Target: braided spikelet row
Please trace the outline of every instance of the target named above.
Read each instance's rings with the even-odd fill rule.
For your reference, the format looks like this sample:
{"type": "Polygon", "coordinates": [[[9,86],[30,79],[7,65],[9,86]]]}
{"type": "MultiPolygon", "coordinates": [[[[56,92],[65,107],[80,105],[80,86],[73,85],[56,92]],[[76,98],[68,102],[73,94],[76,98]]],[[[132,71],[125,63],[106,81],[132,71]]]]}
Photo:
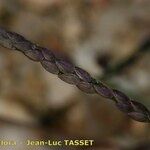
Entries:
{"type": "Polygon", "coordinates": [[[29,41],[22,36],[16,33],[4,30],[5,29],[0,28],[0,45],[7,48],[20,51],[26,56],[30,59],[34,61],[40,62],[43,67],[50,73],[58,75],[58,78],[70,84],[76,85],[77,87],[78,88],[84,92],[91,94],[96,93],[106,98],[112,99],[115,103],[117,108],[121,111],[125,113],[133,119],[140,122],[150,122],[150,111],[142,104],[138,102],[132,100],[127,96],[125,94],[118,90],[109,88],[108,86],[99,81],[98,81],[90,76],[90,74],[81,68],[77,67],[70,63],[64,60],[61,60],[55,57],[54,55],[49,49],[41,47],[29,41]]]}

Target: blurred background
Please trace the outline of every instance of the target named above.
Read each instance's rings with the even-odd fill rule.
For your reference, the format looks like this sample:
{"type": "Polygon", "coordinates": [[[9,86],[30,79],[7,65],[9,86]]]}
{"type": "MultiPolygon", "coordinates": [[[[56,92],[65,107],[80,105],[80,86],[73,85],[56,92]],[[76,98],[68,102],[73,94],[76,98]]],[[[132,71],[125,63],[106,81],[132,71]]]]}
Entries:
{"type": "MultiPolygon", "coordinates": [[[[133,99],[142,103],[150,109],[150,26],[150,0],[52,0],[0,0],[0,26],[23,35],[28,39],[44,47],[52,49],[58,57],[67,59],[86,70],[94,77],[103,81],[112,87],[121,90],[133,99]]],[[[117,110],[112,101],[108,100],[96,95],[91,95],[83,93],[75,87],[64,82],[57,78],[57,76],[50,74],[43,69],[39,63],[33,62],[20,53],[0,47],[0,139],[23,141],[27,139],[39,139],[43,140],[52,139],[93,139],[95,144],[91,147],[83,148],[89,150],[150,150],[150,125],[134,121],[118,110],[117,110]]],[[[24,150],[29,149],[25,144],[19,144],[14,147],[8,147],[0,146],[0,149],[8,149],[24,150]]],[[[30,147],[30,149],[49,150],[53,150],[53,147],[43,146],[30,147]]],[[[58,149],[80,150],[83,147],[62,147],[58,149]]]]}

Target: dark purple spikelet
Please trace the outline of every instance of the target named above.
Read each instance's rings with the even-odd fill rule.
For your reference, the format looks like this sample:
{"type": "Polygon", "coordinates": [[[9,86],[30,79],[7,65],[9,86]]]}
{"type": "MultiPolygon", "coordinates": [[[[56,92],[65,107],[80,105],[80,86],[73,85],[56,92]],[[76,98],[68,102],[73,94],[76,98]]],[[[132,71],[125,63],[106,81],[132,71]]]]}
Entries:
{"type": "Polygon", "coordinates": [[[131,112],[132,108],[131,106],[126,103],[116,102],[116,105],[119,110],[126,113],[131,112]]]}
{"type": "Polygon", "coordinates": [[[28,42],[29,41],[25,41],[23,42],[19,42],[19,44],[17,43],[18,44],[14,44],[15,48],[20,51],[24,53],[28,51],[32,51],[33,47],[32,43],[28,42]]]}
{"type": "Polygon", "coordinates": [[[55,57],[53,53],[48,49],[47,48],[39,47],[39,48],[41,51],[44,57],[44,59],[51,61],[55,61],[55,57]]]}
{"type": "Polygon", "coordinates": [[[122,92],[115,89],[113,89],[113,93],[115,101],[116,101],[116,105],[118,108],[120,110],[126,113],[129,112],[133,111],[133,109],[131,105],[130,104],[130,99],[123,93],[122,92]]]}
{"type": "Polygon", "coordinates": [[[95,93],[95,89],[93,88],[92,84],[84,81],[80,81],[77,86],[79,89],[86,93],[91,94],[95,93]]]}
{"type": "Polygon", "coordinates": [[[12,32],[8,32],[7,35],[9,39],[11,39],[13,47],[14,47],[18,50],[22,52],[31,51],[33,48],[33,43],[32,43],[24,38],[24,37],[16,33],[12,32]]]}
{"type": "Polygon", "coordinates": [[[118,90],[114,89],[113,90],[113,94],[115,98],[117,101],[118,102],[129,102],[130,100],[124,93],[118,90]]]}
{"type": "Polygon", "coordinates": [[[39,50],[32,50],[24,52],[25,55],[32,60],[37,61],[42,61],[43,60],[43,56],[39,50]]]}
{"type": "Polygon", "coordinates": [[[142,122],[150,122],[150,113],[148,109],[142,104],[138,102],[134,101],[131,101],[131,105],[133,106],[134,111],[128,113],[129,116],[135,120],[142,122]]]}
{"type": "Polygon", "coordinates": [[[106,98],[108,98],[112,99],[113,98],[113,94],[112,90],[102,83],[97,83],[99,84],[95,84],[94,87],[97,93],[102,96],[106,98]]]}
{"type": "Polygon", "coordinates": [[[7,32],[7,35],[10,40],[12,40],[13,43],[19,43],[23,41],[26,41],[26,39],[22,36],[14,32],[7,32]]]}
{"type": "Polygon", "coordinates": [[[0,28],[0,43],[3,47],[8,48],[15,50],[16,50],[16,49],[13,44],[11,40],[9,39],[8,34],[10,32],[5,31],[4,29],[0,28]]]}
{"type": "Polygon", "coordinates": [[[130,102],[134,109],[135,110],[133,111],[144,112],[148,113],[149,111],[144,105],[136,101],[131,100],[130,102]]]}
{"type": "Polygon", "coordinates": [[[46,70],[49,72],[53,74],[58,74],[59,72],[59,70],[56,64],[53,62],[45,60],[44,59],[41,63],[42,65],[45,69],[46,70]]]}
{"type": "Polygon", "coordinates": [[[142,113],[136,112],[131,112],[127,114],[129,115],[127,116],[129,116],[133,119],[140,122],[150,122],[150,118],[146,115],[142,113]]]}
{"type": "Polygon", "coordinates": [[[66,61],[62,60],[56,60],[56,64],[61,72],[64,73],[73,73],[74,71],[74,66],[70,63],[66,61]]]}
{"type": "Polygon", "coordinates": [[[82,80],[86,82],[91,82],[92,80],[92,79],[89,73],[82,69],[78,67],[75,67],[75,72],[81,80],[82,80]]]}
{"type": "Polygon", "coordinates": [[[80,79],[74,74],[67,73],[65,74],[58,74],[58,77],[62,80],[68,83],[69,84],[77,85],[79,83],[80,79]]]}

